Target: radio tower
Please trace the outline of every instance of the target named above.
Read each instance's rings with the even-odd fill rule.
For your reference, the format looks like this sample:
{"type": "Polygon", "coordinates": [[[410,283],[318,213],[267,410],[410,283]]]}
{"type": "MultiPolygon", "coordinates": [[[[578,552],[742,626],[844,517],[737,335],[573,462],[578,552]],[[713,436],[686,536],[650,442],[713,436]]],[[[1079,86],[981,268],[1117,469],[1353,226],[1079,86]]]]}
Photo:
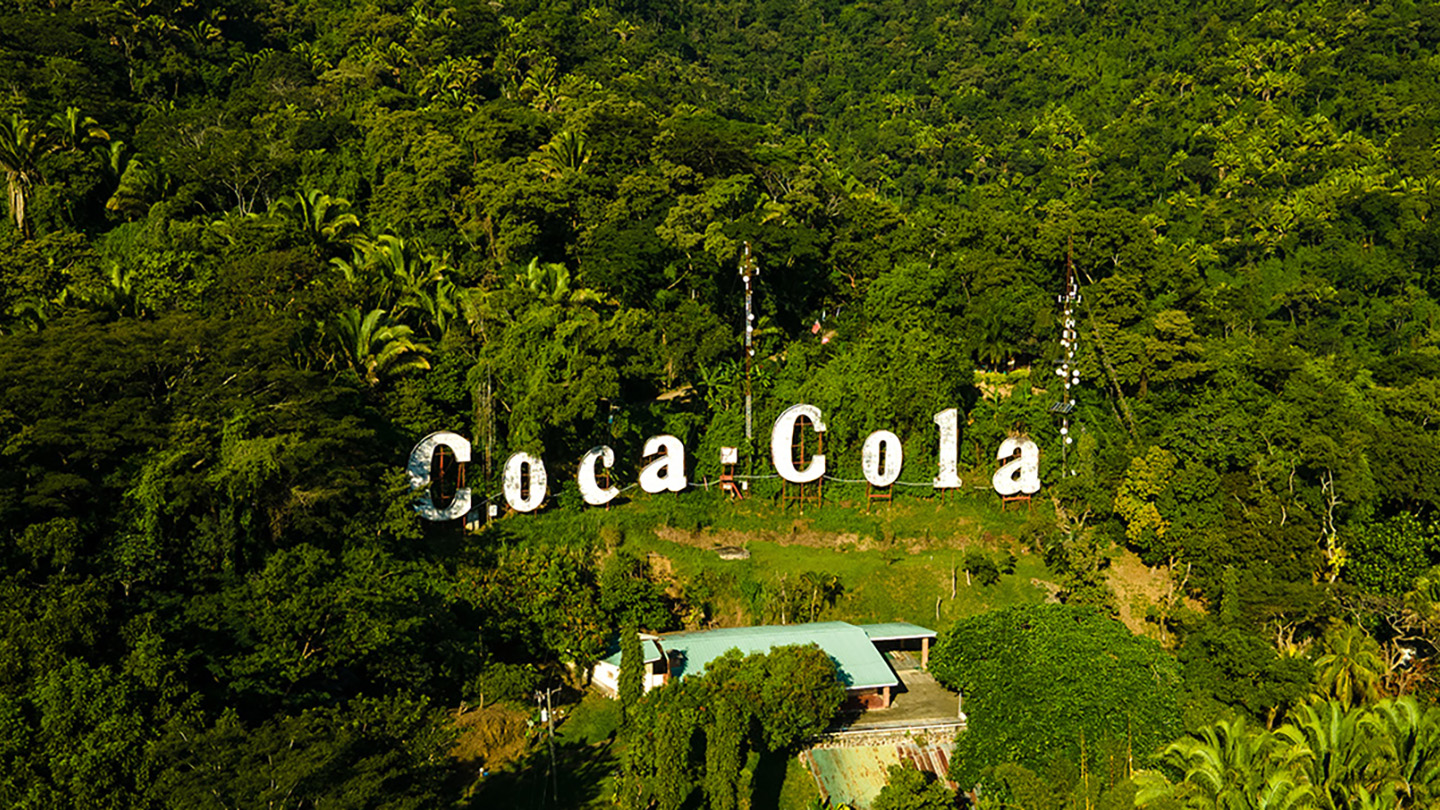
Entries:
{"type": "Polygon", "coordinates": [[[1080,379],[1078,369],[1075,364],[1075,354],[1078,342],[1078,334],[1075,317],[1075,305],[1082,301],[1073,266],[1073,236],[1067,247],[1065,291],[1056,298],[1063,310],[1061,338],[1062,356],[1055,373],[1062,378],[1063,388],[1061,400],[1051,407],[1051,411],[1061,415],[1062,459],[1062,476],[1070,474],[1068,466],[1068,448],[1072,443],[1069,414],[1074,410],[1075,402],[1072,387],[1078,386],[1080,379]]]}

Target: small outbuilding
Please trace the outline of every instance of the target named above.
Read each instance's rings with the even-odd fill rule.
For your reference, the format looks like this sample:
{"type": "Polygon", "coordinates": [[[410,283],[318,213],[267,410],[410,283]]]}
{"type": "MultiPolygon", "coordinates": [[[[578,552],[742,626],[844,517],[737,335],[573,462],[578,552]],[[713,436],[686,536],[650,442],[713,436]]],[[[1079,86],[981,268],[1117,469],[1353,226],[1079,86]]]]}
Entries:
{"type": "MultiPolygon", "coordinates": [[[[643,681],[643,690],[648,693],[652,689],[667,682],[670,676],[669,665],[659,636],[644,633],[640,633],[641,649],[644,654],[645,670],[643,681]]],[[[596,663],[592,673],[592,682],[612,697],[618,696],[618,689],[621,653],[616,652],[596,663]]]]}

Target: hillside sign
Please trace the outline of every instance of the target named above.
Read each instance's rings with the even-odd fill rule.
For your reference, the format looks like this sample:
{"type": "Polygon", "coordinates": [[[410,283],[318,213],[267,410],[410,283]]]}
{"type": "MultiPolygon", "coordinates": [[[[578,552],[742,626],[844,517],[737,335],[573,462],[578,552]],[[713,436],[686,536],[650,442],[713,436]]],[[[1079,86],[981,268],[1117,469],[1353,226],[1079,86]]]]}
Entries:
{"type": "MultiPolygon", "coordinates": [[[[412,449],[407,466],[411,487],[420,491],[415,508],[425,520],[444,521],[463,518],[472,510],[472,489],[459,487],[443,509],[434,503],[430,491],[432,464],[436,451],[443,447],[451,453],[458,464],[467,464],[471,457],[471,443],[459,434],[440,430],[425,437],[412,449]]],[[[818,481],[827,475],[827,456],[815,453],[800,469],[792,457],[791,440],[801,420],[807,420],[817,435],[827,430],[820,408],[807,404],[795,404],[782,413],[771,426],[770,460],[777,474],[788,483],[803,484],[818,481]]],[[[644,443],[637,485],[646,493],[679,492],[689,487],[683,442],[671,435],[650,436],[644,443]]],[[[996,458],[1005,462],[992,476],[993,489],[1004,498],[1039,491],[1039,448],[1028,438],[1008,437],[1000,446],[996,458]]],[[[518,512],[532,512],[542,504],[548,491],[548,474],[542,458],[518,452],[507,459],[501,476],[506,505],[518,512]]],[[[861,459],[864,478],[873,487],[889,487],[899,479],[903,460],[902,442],[892,431],[880,430],[871,433],[862,444],[861,459]]],[[[586,505],[605,506],[620,494],[620,489],[612,483],[601,487],[598,472],[613,468],[617,456],[611,447],[602,445],[589,450],[580,460],[575,481],[586,505]]],[[[935,414],[933,421],[939,426],[938,471],[931,484],[936,489],[955,489],[962,485],[958,472],[959,412],[955,407],[935,414]]]]}

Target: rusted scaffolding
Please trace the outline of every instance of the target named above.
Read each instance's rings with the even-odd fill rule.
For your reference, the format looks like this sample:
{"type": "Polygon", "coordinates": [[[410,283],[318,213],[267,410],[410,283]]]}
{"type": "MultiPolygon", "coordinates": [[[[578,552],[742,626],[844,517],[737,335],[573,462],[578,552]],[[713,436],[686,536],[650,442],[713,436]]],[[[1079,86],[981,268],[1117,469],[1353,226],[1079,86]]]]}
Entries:
{"type": "MultiPolygon", "coordinates": [[[[882,487],[878,487],[870,483],[867,478],[867,513],[872,512],[874,501],[882,501],[889,502],[893,500],[893,483],[882,487]]],[[[884,471],[887,467],[887,447],[883,442],[878,446],[877,465],[879,470],[884,471]]]]}
{"type": "Polygon", "coordinates": [[[739,500],[744,498],[743,488],[736,479],[738,463],[738,448],[724,447],[721,452],[722,461],[719,482],[722,490],[735,500],[739,500]]]}
{"type": "Polygon", "coordinates": [[[434,452],[434,467],[436,471],[432,477],[431,486],[431,498],[434,505],[447,504],[453,498],[456,492],[465,487],[466,465],[455,462],[456,476],[456,482],[454,486],[447,486],[448,482],[446,472],[447,462],[454,462],[454,452],[444,445],[438,445],[434,452]]]}
{"type": "MultiPolygon", "coordinates": [[[[801,415],[795,422],[794,432],[792,436],[792,463],[797,470],[802,470],[808,467],[814,455],[822,455],[824,451],[823,445],[824,433],[815,431],[807,416],[801,415]],[[806,436],[807,432],[814,432],[816,439],[816,448],[813,455],[807,457],[806,436]]],[[[823,476],[810,483],[795,483],[782,479],[781,502],[783,508],[796,503],[802,515],[807,502],[817,507],[823,503],[823,476]]]]}

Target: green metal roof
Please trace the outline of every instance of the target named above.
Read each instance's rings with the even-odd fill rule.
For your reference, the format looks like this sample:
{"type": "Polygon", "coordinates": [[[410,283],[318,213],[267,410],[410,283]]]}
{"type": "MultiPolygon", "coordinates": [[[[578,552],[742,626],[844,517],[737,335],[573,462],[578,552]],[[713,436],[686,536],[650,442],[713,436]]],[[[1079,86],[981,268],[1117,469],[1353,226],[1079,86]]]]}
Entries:
{"type": "Polygon", "coordinates": [[[863,624],[859,626],[872,641],[887,641],[938,637],[936,632],[918,625],[902,622],[892,622],[889,623],[863,624]]]}
{"type": "MultiPolygon", "coordinates": [[[[654,641],[659,637],[641,633],[641,646],[645,656],[644,661],[647,664],[661,660],[661,654],[654,641]]],[[[617,649],[611,654],[600,660],[618,667],[622,659],[622,653],[617,649]]]]}
{"type": "Polygon", "coordinates": [[[708,663],[732,649],[739,649],[742,654],[764,653],[775,647],[815,643],[835,661],[839,678],[849,689],[875,688],[898,685],[899,680],[861,627],[842,622],[825,622],[793,625],[732,628],[685,632],[661,635],[660,642],[667,652],[678,651],[683,655],[672,673],[678,677],[702,672],[708,663]]]}

